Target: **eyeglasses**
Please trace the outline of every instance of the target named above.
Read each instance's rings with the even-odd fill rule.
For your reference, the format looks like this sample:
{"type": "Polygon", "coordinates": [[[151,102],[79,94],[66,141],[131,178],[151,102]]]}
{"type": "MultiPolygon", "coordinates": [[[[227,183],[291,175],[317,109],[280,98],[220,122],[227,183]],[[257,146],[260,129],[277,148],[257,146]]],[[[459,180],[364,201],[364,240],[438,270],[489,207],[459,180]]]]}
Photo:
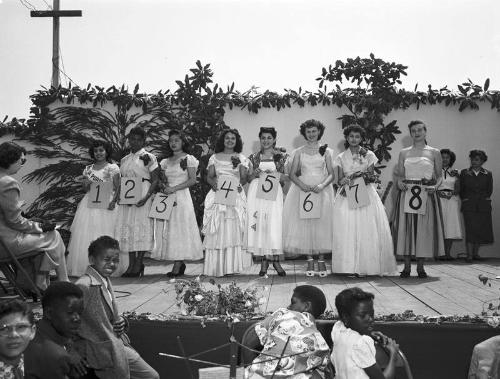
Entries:
{"type": "Polygon", "coordinates": [[[0,336],[4,337],[8,336],[13,332],[15,331],[18,335],[26,335],[30,333],[32,329],[32,325],[27,323],[18,323],[20,324],[6,325],[0,325],[0,336]]]}
{"type": "Polygon", "coordinates": [[[27,158],[21,158],[21,166],[22,166],[27,162],[27,158]]]}

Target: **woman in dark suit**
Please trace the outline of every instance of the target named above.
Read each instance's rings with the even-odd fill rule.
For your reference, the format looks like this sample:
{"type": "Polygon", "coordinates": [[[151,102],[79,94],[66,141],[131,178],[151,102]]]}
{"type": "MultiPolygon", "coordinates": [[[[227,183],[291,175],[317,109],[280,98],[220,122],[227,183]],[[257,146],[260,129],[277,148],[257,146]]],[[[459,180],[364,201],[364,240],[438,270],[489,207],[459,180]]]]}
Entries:
{"type": "MultiPolygon", "coordinates": [[[[40,250],[45,252],[35,278],[35,284],[42,290],[46,290],[48,283],[48,275],[51,269],[55,269],[59,281],[69,281],[66,268],[65,253],[65,247],[60,234],[55,230],[55,224],[48,222],[35,222],[23,217],[20,205],[20,185],[11,175],[16,174],[26,162],[26,151],[23,147],[11,142],[0,143],[0,237],[5,245],[17,256],[35,250],[40,250]]],[[[5,257],[6,252],[0,250],[0,257],[5,257]]]]}
{"type": "Polygon", "coordinates": [[[487,156],[485,152],[481,150],[472,150],[469,155],[471,164],[470,168],[462,170],[460,176],[460,196],[462,200],[462,204],[461,209],[464,217],[467,251],[467,256],[466,261],[471,263],[473,259],[481,259],[478,252],[480,245],[493,243],[493,235],[491,209],[491,196],[493,189],[493,182],[492,173],[481,166],[487,161],[487,156]]]}

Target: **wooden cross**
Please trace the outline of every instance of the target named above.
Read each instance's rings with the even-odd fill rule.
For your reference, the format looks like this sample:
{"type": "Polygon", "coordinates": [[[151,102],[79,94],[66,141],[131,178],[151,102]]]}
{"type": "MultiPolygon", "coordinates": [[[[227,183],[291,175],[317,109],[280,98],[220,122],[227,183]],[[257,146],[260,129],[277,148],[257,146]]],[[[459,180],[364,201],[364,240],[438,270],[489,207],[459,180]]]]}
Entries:
{"type": "Polygon", "coordinates": [[[53,0],[53,10],[47,11],[30,11],[31,17],[53,17],[53,43],[52,66],[52,86],[56,88],[59,86],[59,33],[60,17],[82,17],[82,10],[60,10],[60,0],[53,0]]]}

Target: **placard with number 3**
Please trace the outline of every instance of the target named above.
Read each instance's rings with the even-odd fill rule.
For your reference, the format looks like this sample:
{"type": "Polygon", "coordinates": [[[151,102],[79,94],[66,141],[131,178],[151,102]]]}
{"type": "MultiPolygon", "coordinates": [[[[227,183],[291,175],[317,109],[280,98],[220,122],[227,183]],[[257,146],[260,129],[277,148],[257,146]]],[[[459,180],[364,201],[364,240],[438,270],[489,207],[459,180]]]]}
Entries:
{"type": "Polygon", "coordinates": [[[217,178],[218,189],[215,194],[214,203],[232,206],[236,206],[236,200],[239,183],[238,177],[230,176],[221,176],[217,178]]]}
{"type": "Polygon", "coordinates": [[[299,217],[302,219],[317,219],[321,217],[321,198],[319,194],[312,192],[305,192],[301,191],[299,197],[299,217]]]}
{"type": "Polygon", "coordinates": [[[138,201],[141,200],[142,190],[142,179],[138,177],[121,177],[120,198],[120,204],[137,204],[138,201]]]}
{"type": "Polygon", "coordinates": [[[90,187],[87,208],[92,208],[107,209],[111,200],[111,196],[113,191],[113,182],[91,182],[90,187]]]}
{"type": "Polygon", "coordinates": [[[176,195],[174,194],[167,195],[163,193],[157,193],[154,198],[149,214],[149,217],[159,219],[165,220],[169,220],[176,200],[176,195]]]}
{"type": "Polygon", "coordinates": [[[280,185],[279,180],[279,174],[262,173],[259,178],[259,180],[256,197],[260,199],[275,201],[278,193],[278,189],[280,185]]]}

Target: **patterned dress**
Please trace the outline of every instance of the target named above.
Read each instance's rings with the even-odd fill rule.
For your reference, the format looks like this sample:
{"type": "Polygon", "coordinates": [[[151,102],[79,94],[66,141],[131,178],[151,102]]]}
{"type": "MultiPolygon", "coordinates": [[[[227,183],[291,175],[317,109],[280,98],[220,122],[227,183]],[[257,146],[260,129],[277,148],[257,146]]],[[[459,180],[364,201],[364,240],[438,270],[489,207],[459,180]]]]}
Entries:
{"type": "Polygon", "coordinates": [[[250,379],[269,378],[279,378],[314,379],[325,378],[325,374],[328,364],[329,348],[323,337],[316,327],[314,318],[311,314],[292,311],[285,308],[280,308],[264,320],[255,324],[255,331],[263,348],[262,352],[246,370],[246,378],[250,379]]]}

